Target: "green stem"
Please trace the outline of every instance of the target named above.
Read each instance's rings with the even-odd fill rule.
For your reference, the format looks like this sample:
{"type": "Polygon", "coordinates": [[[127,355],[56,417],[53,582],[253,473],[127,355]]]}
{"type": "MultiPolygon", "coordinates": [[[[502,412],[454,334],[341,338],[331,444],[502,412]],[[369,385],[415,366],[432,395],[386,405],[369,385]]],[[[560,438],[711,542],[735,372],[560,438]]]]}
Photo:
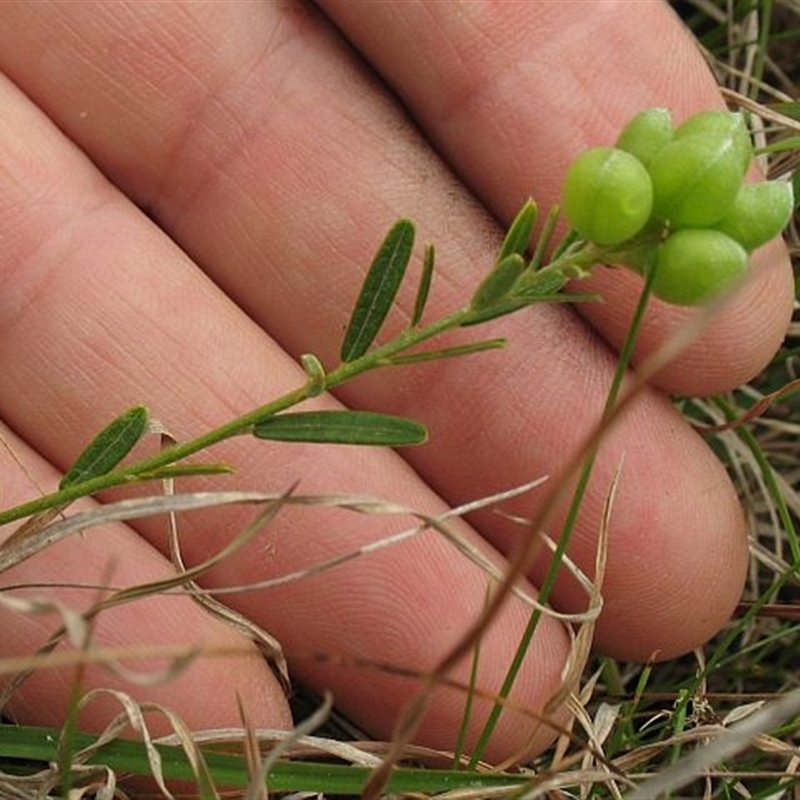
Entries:
{"type": "MultiPolygon", "coordinates": [[[[173,464],[221,442],[239,435],[248,434],[257,423],[300,403],[310,397],[309,387],[305,385],[190,441],[169,447],[157,454],[120,467],[107,473],[0,512],[0,526],[54,508],[65,506],[81,497],[90,496],[114,487],[145,479],[160,468],[173,464]]],[[[422,328],[409,328],[392,341],[370,351],[360,358],[341,364],[325,377],[325,386],[329,389],[342,384],[367,371],[385,366],[390,357],[460,325],[470,316],[470,308],[464,308],[422,328]]]]}
{"type": "MultiPolygon", "coordinates": [[[[573,494],[564,525],[546,574],[539,591],[538,602],[543,606],[547,603],[555,585],[563,558],[573,534],[589,483],[599,446],[599,441],[589,451],[585,457],[576,488],[573,494]]],[[[532,612],[499,692],[499,702],[495,704],[481,733],[470,761],[470,768],[474,769],[482,757],[505,707],[505,701],[509,696],[526,656],[542,615],[540,608],[536,608],[532,612]]],[[[654,271],[650,269],[618,360],[599,425],[600,430],[607,424],[613,415],[626,373],[631,361],[635,345],[651,293],[654,271]]]]}
{"type": "MultiPolygon", "coordinates": [[[[392,365],[392,357],[450,330],[510,313],[539,301],[559,299],[558,293],[568,279],[587,276],[592,264],[602,262],[605,250],[588,243],[577,243],[566,248],[548,266],[535,270],[528,267],[510,291],[489,308],[474,308],[472,303],[423,327],[412,324],[393,340],[368,351],[358,358],[342,363],[327,375],[315,373],[304,385],[258,408],[190,441],[168,447],[155,455],[135,461],[77,483],[72,483],[57,491],[0,512],[0,526],[54,509],[63,510],[78,498],[91,496],[119,486],[158,478],[161,470],[228,439],[250,433],[259,422],[317,395],[325,389],[330,390],[368,371],[392,365]]],[[[467,347],[465,352],[475,349],[467,347]]],[[[321,373],[319,363],[314,360],[321,373]]]]}
{"type": "MultiPolygon", "coordinates": [[[[63,508],[79,498],[93,495],[118,486],[144,480],[161,468],[174,464],[214,445],[236,436],[250,433],[254,425],[268,417],[279,413],[319,393],[319,388],[307,384],[190,441],[169,447],[157,454],[119,467],[106,473],[0,512],[0,526],[55,508],[63,508]]],[[[484,314],[466,306],[423,327],[409,327],[391,341],[369,351],[359,358],[341,364],[325,376],[325,389],[332,389],[368,371],[391,365],[391,357],[449,331],[482,320],[484,314]]],[[[528,274],[522,283],[523,295],[501,300],[499,315],[511,313],[536,301],[537,291],[543,300],[549,299],[549,293],[564,285],[568,277],[585,276],[588,264],[598,260],[599,251],[591,244],[568,251],[546,267],[528,274]]]]}
{"type": "Polygon", "coordinates": [[[106,473],[14,507],[0,513],[0,526],[50,509],[67,505],[81,497],[94,495],[102,491],[139,480],[160,468],[175,463],[224,440],[247,431],[257,420],[280,411],[306,399],[306,389],[302,387],[254,411],[187,442],[169,447],[153,456],[139,460],[106,473]]]}
{"type": "Polygon", "coordinates": [[[318,394],[324,389],[332,389],[368,371],[392,365],[392,357],[447,331],[513,312],[536,302],[554,299],[568,279],[586,277],[593,263],[603,263],[603,256],[614,250],[600,248],[590,243],[579,243],[566,248],[546,267],[534,270],[529,265],[510,293],[497,301],[495,313],[488,313],[486,308],[476,309],[469,305],[423,327],[413,324],[390,342],[370,350],[358,358],[342,363],[324,377],[322,386],[318,375],[297,389],[190,441],[166,448],[157,454],[116,468],[104,474],[66,487],[58,491],[0,512],[0,526],[53,509],[62,509],[80,497],[90,496],[121,485],[148,480],[157,477],[158,470],[176,463],[225,440],[251,432],[252,428],[267,417],[277,414],[318,394]]]}

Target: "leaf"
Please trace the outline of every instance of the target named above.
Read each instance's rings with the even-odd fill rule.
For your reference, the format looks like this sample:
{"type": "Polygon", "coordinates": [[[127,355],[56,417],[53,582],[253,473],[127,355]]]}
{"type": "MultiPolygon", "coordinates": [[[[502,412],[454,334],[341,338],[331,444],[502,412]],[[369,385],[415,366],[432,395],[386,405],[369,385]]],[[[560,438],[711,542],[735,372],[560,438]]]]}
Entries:
{"type": "Polygon", "coordinates": [[[141,438],[147,429],[148,417],[147,409],[142,406],[136,406],[122,414],[101,431],[81,454],[71,468],[63,477],[59,485],[61,489],[104,475],[113,469],[131,450],[141,438]]]}
{"type": "Polygon", "coordinates": [[[533,200],[528,199],[512,223],[506,235],[496,260],[498,264],[511,255],[525,256],[538,215],[538,208],[533,200]]]}
{"type": "Polygon", "coordinates": [[[254,426],[253,433],[258,438],[271,440],[321,443],[396,446],[423,444],[427,439],[427,430],[423,425],[406,418],[365,411],[333,410],[290,413],[286,413],[268,417],[254,426]]]}
{"type": "Polygon", "coordinates": [[[188,477],[214,475],[233,474],[235,470],[230,466],[223,464],[172,464],[157,468],[151,471],[137,472],[136,479],[141,481],[171,479],[179,477],[188,477]]]}
{"type": "Polygon", "coordinates": [[[388,365],[399,366],[463,356],[492,349],[498,349],[506,346],[507,340],[503,338],[488,339],[472,343],[433,350],[429,350],[403,355],[390,356],[384,362],[388,365]]]}
{"type": "Polygon", "coordinates": [[[756,149],[755,154],[759,155],[783,152],[800,149],[800,137],[796,136],[790,136],[756,149]]]}
{"type": "Polygon", "coordinates": [[[307,353],[300,356],[301,363],[308,379],[306,385],[306,391],[309,398],[318,396],[326,389],[326,378],[325,371],[320,361],[314,354],[307,353]]]}
{"type": "Polygon", "coordinates": [[[427,244],[425,248],[423,267],[415,300],[414,309],[411,322],[411,327],[415,327],[420,323],[428,297],[431,285],[434,267],[435,257],[435,252],[433,244],[427,244]]]}
{"type": "Polygon", "coordinates": [[[487,309],[494,305],[511,291],[516,281],[525,269],[525,263],[522,257],[516,253],[512,253],[497,263],[492,270],[480,284],[474,294],[470,304],[471,309],[477,311],[487,309]]]}
{"type": "Polygon", "coordinates": [[[400,219],[390,230],[379,249],[366,277],[347,328],[341,350],[341,360],[347,362],[357,359],[367,351],[377,335],[393,303],[410,260],[415,234],[414,224],[406,219],[400,219]]]}
{"type": "Polygon", "coordinates": [[[555,205],[549,212],[543,224],[542,230],[535,247],[534,252],[529,265],[531,271],[538,271],[544,262],[546,253],[549,247],[557,225],[560,213],[560,209],[555,205]]]}
{"type": "Polygon", "coordinates": [[[768,104],[768,108],[794,120],[800,121],[800,102],[794,101],[786,102],[768,104]]]}

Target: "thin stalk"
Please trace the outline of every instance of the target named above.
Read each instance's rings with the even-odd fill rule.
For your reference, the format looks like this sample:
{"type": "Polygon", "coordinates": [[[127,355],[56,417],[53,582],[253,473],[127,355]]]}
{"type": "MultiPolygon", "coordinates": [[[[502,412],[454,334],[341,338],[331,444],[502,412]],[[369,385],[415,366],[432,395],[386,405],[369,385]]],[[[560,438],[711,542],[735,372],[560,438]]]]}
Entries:
{"type": "MultiPolygon", "coordinates": [[[[543,606],[547,603],[554,587],[562,561],[574,531],[592,473],[599,444],[590,449],[584,461],[562,531],[546,574],[539,591],[538,602],[543,606]]],[[[538,607],[533,610],[499,692],[499,700],[493,708],[481,733],[470,761],[470,768],[474,769],[482,757],[498,722],[525,658],[543,612],[538,607]]],[[[650,269],[616,366],[599,425],[601,429],[609,422],[614,412],[627,370],[630,364],[638,335],[650,297],[655,270],[650,269]]]]}
{"type": "MultiPolygon", "coordinates": [[[[249,434],[253,426],[267,417],[277,414],[304,401],[311,396],[308,386],[304,385],[260,407],[190,441],[167,448],[155,455],[124,465],[104,474],[0,512],[0,526],[50,509],[67,505],[76,499],[135,481],[161,468],[175,463],[221,442],[239,435],[249,434]]],[[[335,387],[369,370],[382,367],[391,356],[458,326],[469,314],[469,309],[464,308],[423,328],[407,330],[390,343],[374,349],[358,359],[340,365],[325,377],[326,388],[335,387]]]]}
{"type": "MultiPolygon", "coordinates": [[[[89,496],[122,485],[149,479],[150,474],[233,437],[250,433],[256,424],[320,393],[319,383],[307,383],[264,405],[192,440],[169,447],[155,455],[119,467],[106,473],[0,512],[0,526],[55,508],[65,507],[78,498],[89,496]]],[[[484,311],[477,312],[468,305],[423,327],[409,327],[390,342],[372,349],[358,358],[342,363],[324,376],[324,389],[332,389],[366,372],[392,365],[392,357],[444,333],[469,324],[482,317],[484,311]]],[[[602,251],[591,244],[566,253],[546,267],[530,275],[525,284],[525,295],[501,299],[498,316],[516,311],[538,300],[550,300],[549,288],[560,275],[572,277],[585,275],[588,264],[599,261],[602,251]],[[536,298],[537,289],[542,297],[536,298]]]]}

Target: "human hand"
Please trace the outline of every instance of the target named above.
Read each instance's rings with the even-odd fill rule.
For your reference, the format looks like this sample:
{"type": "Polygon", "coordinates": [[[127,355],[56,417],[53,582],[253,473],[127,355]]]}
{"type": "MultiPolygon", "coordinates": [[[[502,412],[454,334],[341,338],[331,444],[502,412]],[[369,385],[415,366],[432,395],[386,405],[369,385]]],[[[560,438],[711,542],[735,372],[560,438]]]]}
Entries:
{"type": "MultiPolygon", "coordinates": [[[[357,4],[323,3],[330,20],[302,5],[122,3],[78,4],[22,3],[0,5],[0,108],[0,219],[3,289],[0,299],[0,408],[6,438],[25,469],[2,452],[3,505],[18,503],[53,483],[102,423],[141,402],[180,439],[190,438],[303,382],[297,356],[311,350],[333,365],[341,330],[373,248],[394,218],[411,215],[441,254],[430,314],[462,305],[492,259],[502,227],[529,193],[545,208],[556,200],[566,165],[583,146],[610,142],[630,115],[647,106],[669,105],[677,118],[720,103],[712,79],[667,7],[659,4],[357,4]],[[400,97],[424,134],[405,115],[390,92],[400,97]]],[[[601,270],[591,282],[606,301],[577,309],[541,306],[497,324],[511,342],[504,352],[383,373],[342,388],[337,402],[413,416],[430,426],[431,444],[403,453],[232,441],[213,453],[237,468],[236,487],[283,491],[300,479],[303,492],[355,492],[389,499],[430,513],[549,474],[553,482],[597,422],[637,290],[636,277],[601,270]]],[[[591,573],[603,498],[623,457],[596,646],[620,658],[670,657],[700,644],[725,622],[741,590],[748,548],[736,499],[722,468],[660,393],[646,390],[605,441],[569,555],[591,573]]],[[[388,673],[334,663],[338,654],[430,671],[483,607],[488,578],[433,532],[318,576],[266,592],[226,596],[226,602],[277,636],[293,659],[293,675],[316,688],[330,687],[341,709],[378,736],[388,735],[414,684],[388,673]]],[[[102,645],[181,643],[241,649],[235,661],[200,659],[169,684],[137,690],[89,669],[86,685],[114,685],[175,707],[195,729],[237,723],[235,695],[242,697],[254,725],[276,727],[291,723],[282,692],[257,653],[187,600],[172,597],[124,606],[100,617],[93,638],[102,645]]],[[[735,385],[753,375],[777,347],[788,319],[793,286],[784,255],[775,247],[762,252],[752,281],[698,341],[657,377],[663,390],[700,394],[735,385]]],[[[161,520],[109,528],[58,545],[3,576],[4,583],[65,582],[136,584],[170,573],[161,520]]],[[[206,577],[207,587],[241,585],[296,570],[374,540],[388,531],[372,517],[282,512],[256,543],[206,577]]],[[[525,708],[540,709],[558,685],[569,642],[558,621],[544,619],[512,697],[525,708]]],[[[482,643],[480,687],[498,688],[527,618],[527,607],[512,599],[482,643]]],[[[41,671],[16,694],[8,711],[32,723],[55,723],[63,716],[71,674],[41,671]]],[[[243,512],[210,514],[181,521],[183,555],[194,564],[221,548],[250,518],[243,512]]],[[[431,746],[453,747],[464,696],[437,693],[420,734],[431,746]]],[[[51,629],[37,620],[2,611],[2,655],[31,653],[51,629]]],[[[521,531],[496,515],[480,514],[454,527],[466,538],[508,552],[521,531]]],[[[685,320],[685,311],[655,304],[641,337],[640,356],[652,351],[685,320]]],[[[526,744],[532,727],[510,712],[501,719],[488,756],[497,759],[526,744]]],[[[559,610],[579,610],[586,599],[572,581],[562,580],[551,599],[559,610]]],[[[54,589],[52,594],[81,609],[97,599],[92,592],[54,589]]],[[[513,509],[530,517],[547,494],[542,489],[513,509]]],[[[98,703],[82,718],[101,725],[109,710],[98,703]]]]}

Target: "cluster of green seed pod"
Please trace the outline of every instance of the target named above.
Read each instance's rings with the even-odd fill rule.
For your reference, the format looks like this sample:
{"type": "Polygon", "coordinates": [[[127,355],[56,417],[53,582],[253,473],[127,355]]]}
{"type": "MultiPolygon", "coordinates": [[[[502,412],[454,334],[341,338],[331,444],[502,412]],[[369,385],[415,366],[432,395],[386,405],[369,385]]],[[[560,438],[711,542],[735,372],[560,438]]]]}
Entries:
{"type": "Polygon", "coordinates": [[[700,112],[674,128],[670,113],[664,109],[650,109],[637,114],[622,131],[614,147],[598,147],[583,152],[572,164],[565,179],[562,207],[569,222],[581,237],[598,245],[619,249],[619,263],[642,272],[647,264],[656,269],[652,288],[657,297],[676,305],[700,305],[741,278],[747,270],[748,254],[780,233],[789,221],[794,205],[792,186],[787,182],[745,183],[745,176],[753,157],[752,143],[741,113],[713,111],[700,112]]]}

